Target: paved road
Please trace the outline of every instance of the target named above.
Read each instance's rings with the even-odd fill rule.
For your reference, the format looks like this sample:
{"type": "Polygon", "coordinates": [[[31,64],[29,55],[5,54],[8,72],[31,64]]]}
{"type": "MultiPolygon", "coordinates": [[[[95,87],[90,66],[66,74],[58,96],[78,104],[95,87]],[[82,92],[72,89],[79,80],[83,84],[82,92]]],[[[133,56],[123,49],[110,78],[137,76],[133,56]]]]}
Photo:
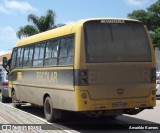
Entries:
{"type": "MultiPolygon", "coordinates": [[[[85,116],[79,116],[75,114],[73,114],[72,118],[71,118],[68,120],[63,120],[57,123],[56,122],[57,126],[61,127],[65,129],[71,129],[79,132],[83,132],[87,133],[96,132],[96,133],[101,132],[106,132],[106,130],[101,130],[107,128],[104,126],[112,125],[110,126],[115,126],[116,129],[116,126],[127,127],[126,125],[131,124],[155,124],[159,123],[160,125],[160,120],[159,114],[160,110],[160,106],[153,110],[147,110],[143,112],[142,112],[138,115],[131,116],[125,115],[120,116],[115,119],[115,120],[104,118],[89,118],[85,116]],[[152,114],[157,114],[157,119],[152,118],[152,114]],[[91,130],[92,128],[92,131],[88,131],[91,130]],[[159,112],[156,111],[158,110],[159,112]],[[156,120],[158,120],[159,118],[159,121],[156,120]]],[[[34,108],[30,106],[27,106],[20,109],[26,112],[30,113],[39,117],[45,121],[44,115],[43,113],[43,109],[38,108],[34,108]]],[[[137,132],[144,133],[160,133],[160,129],[159,131],[153,130],[155,131],[142,130],[144,131],[132,131],[128,130],[124,131],[125,130],[120,130],[118,131],[108,131],[111,132],[126,133],[130,132],[137,133],[137,132]]],[[[159,105],[159,100],[157,105],[159,105]]]]}
{"type": "MultiPolygon", "coordinates": [[[[121,130],[111,131],[105,130],[101,130],[106,126],[110,125],[111,126],[119,126],[123,128],[125,127],[129,127],[126,125],[135,124],[139,124],[137,125],[144,124],[160,124],[160,100],[158,101],[157,102],[157,106],[152,110],[145,110],[137,115],[130,116],[128,115],[124,115],[117,117],[114,121],[113,119],[101,118],[90,118],[82,116],[79,116],[75,114],[73,114],[71,118],[64,120],[61,121],[55,124],[55,125],[71,132],[83,132],[87,133],[94,132],[112,132],[116,133],[116,132],[120,133],[129,132],[133,133],[137,132],[144,133],[160,133],[160,130],[137,130],[139,131],[133,130],[125,130],[127,131],[121,130]],[[92,128],[92,132],[91,130],[92,128]]],[[[30,114],[31,114],[44,121],[45,123],[46,121],[44,117],[43,108],[35,108],[29,105],[27,106],[23,106],[20,110],[30,114]]],[[[6,106],[11,106],[10,102],[9,104],[6,104],[6,106]]]]}
{"type": "Polygon", "coordinates": [[[160,100],[157,100],[156,103],[156,107],[153,108],[155,109],[148,110],[150,109],[146,110],[145,110],[140,113],[136,115],[131,116],[134,118],[140,118],[140,119],[152,122],[159,123],[160,125],[160,100]]]}

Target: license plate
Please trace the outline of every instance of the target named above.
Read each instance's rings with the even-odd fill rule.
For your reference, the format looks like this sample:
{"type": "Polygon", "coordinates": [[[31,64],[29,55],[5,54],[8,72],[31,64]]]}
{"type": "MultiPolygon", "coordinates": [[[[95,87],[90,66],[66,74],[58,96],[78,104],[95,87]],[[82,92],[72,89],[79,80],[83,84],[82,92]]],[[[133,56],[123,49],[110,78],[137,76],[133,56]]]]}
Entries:
{"type": "Polygon", "coordinates": [[[127,103],[117,102],[119,103],[113,103],[112,106],[114,109],[122,109],[127,107],[127,103]]]}

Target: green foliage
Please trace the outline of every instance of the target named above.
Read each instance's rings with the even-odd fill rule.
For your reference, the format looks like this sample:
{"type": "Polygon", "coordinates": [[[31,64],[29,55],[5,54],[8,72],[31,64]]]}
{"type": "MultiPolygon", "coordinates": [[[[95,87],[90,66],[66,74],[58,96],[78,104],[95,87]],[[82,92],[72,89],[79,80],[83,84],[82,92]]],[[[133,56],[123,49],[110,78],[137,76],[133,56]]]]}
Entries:
{"type": "Polygon", "coordinates": [[[28,22],[32,24],[33,25],[27,25],[23,27],[20,27],[18,31],[17,32],[17,37],[21,39],[21,38],[30,36],[36,34],[49,30],[55,28],[59,27],[64,25],[65,24],[61,24],[55,25],[55,21],[56,15],[52,10],[48,10],[45,16],[41,16],[39,17],[33,14],[29,14],[28,17],[28,22]]]}
{"type": "Polygon", "coordinates": [[[151,36],[153,40],[154,47],[159,47],[160,49],[160,27],[156,29],[154,33],[154,34],[151,35],[151,36]]]}
{"type": "Polygon", "coordinates": [[[152,24],[150,23],[152,23],[151,19],[150,19],[152,15],[148,12],[147,12],[144,10],[136,10],[132,12],[133,13],[128,14],[128,18],[135,19],[136,19],[142,22],[146,25],[149,30],[153,29],[152,28],[152,24]]]}
{"type": "Polygon", "coordinates": [[[20,27],[17,33],[18,38],[26,37],[29,36],[39,33],[38,29],[31,25],[27,25],[23,27],[20,27]]]}
{"type": "Polygon", "coordinates": [[[148,29],[151,33],[151,38],[152,36],[153,43],[155,47],[159,47],[160,49],[160,0],[156,0],[158,1],[156,2],[146,9],[146,11],[144,10],[136,10],[129,14],[128,13],[128,18],[135,19],[139,20],[140,21],[146,25],[148,29]]]}

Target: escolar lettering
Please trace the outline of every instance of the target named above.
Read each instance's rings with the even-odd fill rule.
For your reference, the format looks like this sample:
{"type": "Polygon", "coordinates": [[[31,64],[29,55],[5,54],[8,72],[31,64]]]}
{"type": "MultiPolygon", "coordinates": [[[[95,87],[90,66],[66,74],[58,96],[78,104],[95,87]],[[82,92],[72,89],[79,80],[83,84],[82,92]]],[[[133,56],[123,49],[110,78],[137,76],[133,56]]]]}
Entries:
{"type": "Polygon", "coordinates": [[[57,83],[57,72],[38,72],[36,73],[37,77],[38,82],[39,81],[43,81],[47,82],[51,81],[57,83]]]}

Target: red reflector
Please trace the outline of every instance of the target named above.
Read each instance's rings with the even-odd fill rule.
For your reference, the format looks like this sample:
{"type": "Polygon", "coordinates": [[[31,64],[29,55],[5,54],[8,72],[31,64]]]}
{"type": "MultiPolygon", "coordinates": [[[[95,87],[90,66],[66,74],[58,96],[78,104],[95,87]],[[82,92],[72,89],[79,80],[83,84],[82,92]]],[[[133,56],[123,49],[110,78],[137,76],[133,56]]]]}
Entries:
{"type": "Polygon", "coordinates": [[[8,83],[4,82],[3,81],[2,86],[8,86],[8,83]]]}

